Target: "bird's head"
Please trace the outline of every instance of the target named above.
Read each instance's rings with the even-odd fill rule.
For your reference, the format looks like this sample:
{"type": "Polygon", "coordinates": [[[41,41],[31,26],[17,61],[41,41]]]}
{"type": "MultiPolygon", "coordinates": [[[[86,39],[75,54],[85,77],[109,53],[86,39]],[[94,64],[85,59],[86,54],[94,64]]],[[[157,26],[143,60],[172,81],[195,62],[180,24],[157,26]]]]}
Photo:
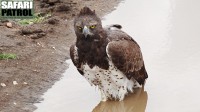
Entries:
{"type": "Polygon", "coordinates": [[[97,35],[102,28],[101,20],[100,19],[95,13],[95,11],[93,11],[89,8],[87,7],[83,7],[85,8],[81,9],[80,13],[75,17],[74,22],[74,26],[75,32],[78,37],[84,38],[93,37],[95,35],[97,35]]]}

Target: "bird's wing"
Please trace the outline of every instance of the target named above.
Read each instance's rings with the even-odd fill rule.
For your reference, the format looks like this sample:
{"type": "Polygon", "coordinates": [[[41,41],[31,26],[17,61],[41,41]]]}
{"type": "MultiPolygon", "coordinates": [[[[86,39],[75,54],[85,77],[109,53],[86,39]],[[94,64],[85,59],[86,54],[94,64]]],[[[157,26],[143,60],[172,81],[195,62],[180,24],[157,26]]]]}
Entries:
{"type": "Polygon", "coordinates": [[[83,75],[83,70],[82,72],[81,64],[79,60],[78,54],[78,50],[76,46],[74,45],[73,44],[70,48],[70,56],[74,65],[76,66],[78,71],[79,71],[79,73],[83,75]]]}
{"type": "MultiPolygon", "coordinates": [[[[146,72],[142,55],[139,45],[132,39],[129,39],[132,37],[126,38],[122,38],[123,35],[118,35],[117,39],[112,40],[108,43],[107,48],[107,54],[109,58],[118,69],[124,73],[127,77],[129,79],[132,77],[136,80],[141,84],[145,84],[144,83],[145,80],[148,76],[146,72]]],[[[129,35],[124,35],[127,36],[129,35]]],[[[113,36],[112,38],[114,38],[113,36]]]]}

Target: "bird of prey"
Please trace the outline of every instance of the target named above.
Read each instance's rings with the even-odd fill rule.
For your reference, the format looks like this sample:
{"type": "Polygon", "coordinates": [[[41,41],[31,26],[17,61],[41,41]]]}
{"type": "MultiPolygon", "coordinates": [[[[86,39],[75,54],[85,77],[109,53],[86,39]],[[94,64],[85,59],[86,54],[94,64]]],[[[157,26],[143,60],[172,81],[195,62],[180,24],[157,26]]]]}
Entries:
{"type": "Polygon", "coordinates": [[[116,24],[108,26],[103,29],[100,18],[96,15],[95,11],[92,11],[89,7],[85,7],[81,9],[79,14],[75,17],[74,22],[74,28],[76,36],[77,36],[75,44],[70,47],[70,56],[74,64],[79,72],[90,84],[98,87],[101,93],[101,101],[113,100],[117,100],[122,101],[129,92],[133,92],[134,88],[142,87],[144,85],[145,81],[148,77],[145,67],[141,51],[139,46],[133,38],[121,30],[121,25],[116,24]]]}

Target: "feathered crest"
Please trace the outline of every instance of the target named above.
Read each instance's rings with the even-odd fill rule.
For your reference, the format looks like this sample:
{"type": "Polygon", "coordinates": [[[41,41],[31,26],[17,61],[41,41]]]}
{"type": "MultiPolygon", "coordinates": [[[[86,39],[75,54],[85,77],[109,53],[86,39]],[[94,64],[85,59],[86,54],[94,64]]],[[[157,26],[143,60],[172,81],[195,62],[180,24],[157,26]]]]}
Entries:
{"type": "Polygon", "coordinates": [[[83,10],[82,8],[79,14],[79,16],[86,15],[95,15],[95,10],[93,11],[89,8],[85,6],[84,8],[83,6],[83,10]]]}

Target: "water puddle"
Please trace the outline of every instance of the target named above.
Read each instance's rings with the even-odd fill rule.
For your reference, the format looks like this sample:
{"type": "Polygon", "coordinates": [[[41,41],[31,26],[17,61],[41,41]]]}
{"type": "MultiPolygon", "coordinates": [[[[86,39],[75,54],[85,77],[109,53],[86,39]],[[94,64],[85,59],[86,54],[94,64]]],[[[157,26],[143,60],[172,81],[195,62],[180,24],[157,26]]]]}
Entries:
{"type": "Polygon", "coordinates": [[[199,77],[200,69],[200,31],[199,33],[200,25],[200,12],[199,14],[200,6],[200,1],[196,0],[189,1],[187,0],[167,0],[163,1],[157,0],[126,0],[118,6],[117,10],[106,16],[105,17],[103,23],[105,25],[116,23],[121,24],[124,30],[130,35],[140,44],[148,73],[149,77],[144,88],[137,90],[134,94],[130,94],[124,101],[120,102],[111,101],[107,102],[100,102],[100,95],[96,87],[91,87],[87,81],[76,71],[71,61],[67,60],[70,66],[66,71],[63,78],[59,81],[50,89],[44,94],[44,101],[38,104],[34,104],[39,108],[34,112],[92,112],[145,112],[199,112],[200,110],[199,103],[200,105],[200,90],[198,86],[200,83],[200,75],[199,77]]]}
{"type": "Polygon", "coordinates": [[[69,63],[69,67],[64,74],[64,75],[61,80],[55,83],[52,88],[47,91],[43,97],[44,99],[45,100],[41,103],[36,104],[36,106],[39,108],[34,112],[80,112],[84,111],[87,112],[91,112],[94,107],[99,103],[100,99],[100,95],[98,92],[97,87],[95,90],[95,87],[91,87],[89,83],[78,73],[74,65],[73,65],[71,60],[67,60],[66,62],[69,63]]]}

